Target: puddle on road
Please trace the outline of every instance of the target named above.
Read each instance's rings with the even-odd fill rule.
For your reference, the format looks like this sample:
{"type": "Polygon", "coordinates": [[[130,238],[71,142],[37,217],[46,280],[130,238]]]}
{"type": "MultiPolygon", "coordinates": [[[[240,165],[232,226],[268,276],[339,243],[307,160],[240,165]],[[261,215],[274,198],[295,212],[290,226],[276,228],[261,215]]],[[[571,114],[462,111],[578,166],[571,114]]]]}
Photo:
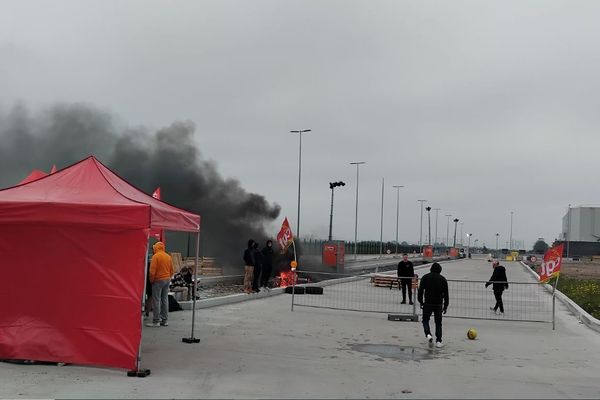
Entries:
{"type": "Polygon", "coordinates": [[[349,346],[352,350],[371,354],[386,358],[407,361],[417,361],[429,359],[434,359],[435,355],[433,351],[415,347],[383,344],[349,344],[349,346]]]}

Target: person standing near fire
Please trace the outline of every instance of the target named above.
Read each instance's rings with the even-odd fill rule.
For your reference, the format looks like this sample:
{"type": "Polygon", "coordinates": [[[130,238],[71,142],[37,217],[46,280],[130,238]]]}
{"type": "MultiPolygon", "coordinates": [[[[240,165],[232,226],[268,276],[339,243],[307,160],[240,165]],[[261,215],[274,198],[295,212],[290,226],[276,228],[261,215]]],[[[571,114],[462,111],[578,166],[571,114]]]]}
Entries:
{"type": "Polygon", "coordinates": [[[397,269],[397,275],[399,279],[402,292],[402,300],[401,304],[406,304],[406,293],[408,289],[409,304],[412,305],[413,304],[412,295],[412,280],[414,276],[414,270],[413,263],[408,260],[408,256],[405,252],[403,255],[403,260],[399,262],[397,269]]]}
{"type": "Polygon", "coordinates": [[[169,284],[174,272],[171,256],[165,252],[165,248],[164,243],[159,241],[153,245],[154,254],[152,257],[150,265],[150,281],[152,285],[153,311],[153,322],[145,325],[152,327],[168,326],[168,309],[169,305],[168,300],[169,284]]]}
{"type": "Polygon", "coordinates": [[[272,246],[272,240],[267,240],[265,247],[262,250],[262,263],[263,261],[262,269],[261,286],[268,289],[268,283],[272,273],[273,265],[274,252],[272,246]]]}
{"type": "Polygon", "coordinates": [[[252,286],[252,291],[256,293],[260,292],[260,287],[259,289],[261,278],[262,269],[263,263],[263,258],[257,242],[256,241],[253,245],[254,268],[254,272],[252,286]]]}
{"type": "Polygon", "coordinates": [[[247,247],[244,252],[243,257],[244,262],[245,266],[244,268],[245,272],[244,277],[244,290],[247,294],[252,293],[252,288],[254,273],[254,267],[255,263],[254,256],[254,245],[255,243],[253,239],[248,239],[247,247]]]}

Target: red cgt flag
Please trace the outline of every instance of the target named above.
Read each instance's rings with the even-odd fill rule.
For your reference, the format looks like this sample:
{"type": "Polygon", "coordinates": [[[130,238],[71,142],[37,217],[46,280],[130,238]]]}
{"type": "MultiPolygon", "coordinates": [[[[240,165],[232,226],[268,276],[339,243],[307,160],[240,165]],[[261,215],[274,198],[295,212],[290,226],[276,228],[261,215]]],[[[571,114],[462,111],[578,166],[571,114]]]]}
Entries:
{"type": "Polygon", "coordinates": [[[293,236],[291,228],[286,217],[283,222],[280,230],[277,236],[277,240],[281,249],[281,253],[284,253],[293,241],[293,236]]]}
{"type": "Polygon", "coordinates": [[[539,281],[543,283],[560,274],[560,270],[562,261],[563,247],[562,243],[547,250],[544,256],[539,275],[539,281]]]}
{"type": "MultiPolygon", "coordinates": [[[[150,235],[155,238],[159,241],[164,242],[164,230],[157,229],[153,229],[150,231],[150,235]]],[[[161,191],[159,186],[154,192],[153,191],[152,197],[156,199],[161,200],[161,191]]]]}

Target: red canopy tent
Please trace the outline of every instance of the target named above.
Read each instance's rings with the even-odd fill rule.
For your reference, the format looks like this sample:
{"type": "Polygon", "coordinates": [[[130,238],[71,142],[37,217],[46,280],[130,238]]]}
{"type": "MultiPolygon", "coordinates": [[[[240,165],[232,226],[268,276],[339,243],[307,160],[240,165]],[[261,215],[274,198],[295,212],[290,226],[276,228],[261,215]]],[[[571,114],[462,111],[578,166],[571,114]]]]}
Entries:
{"type": "Polygon", "coordinates": [[[0,302],[3,306],[0,315],[0,359],[26,359],[106,366],[135,369],[141,338],[141,306],[144,292],[148,236],[151,228],[199,233],[200,216],[179,209],[147,195],[121,178],[92,156],[71,166],[32,182],[0,191],[0,302]]]}

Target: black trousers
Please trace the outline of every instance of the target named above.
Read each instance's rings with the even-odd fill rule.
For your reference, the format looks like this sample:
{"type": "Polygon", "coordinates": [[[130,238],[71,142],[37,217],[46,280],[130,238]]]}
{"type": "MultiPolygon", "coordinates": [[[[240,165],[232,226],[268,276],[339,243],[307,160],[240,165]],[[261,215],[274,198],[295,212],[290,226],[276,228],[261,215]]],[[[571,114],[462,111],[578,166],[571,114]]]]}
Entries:
{"type": "Polygon", "coordinates": [[[504,310],[502,298],[503,290],[493,290],[496,301],[496,303],[494,307],[494,311],[497,311],[495,310],[500,309],[501,312],[504,313],[504,310]]]}
{"type": "Polygon", "coordinates": [[[406,293],[408,289],[408,292],[409,302],[412,302],[412,278],[401,278],[400,281],[401,288],[402,292],[402,296],[403,302],[406,302],[406,293]]]}
{"type": "Polygon", "coordinates": [[[261,275],[261,279],[260,279],[262,288],[263,287],[267,287],[268,282],[271,276],[272,268],[273,267],[269,266],[263,265],[262,268],[261,275]]]}
{"type": "Polygon", "coordinates": [[[254,273],[253,277],[252,288],[254,291],[258,291],[259,290],[259,286],[261,274],[261,269],[262,271],[261,265],[255,265],[254,268],[254,273]]]}
{"type": "Polygon", "coordinates": [[[435,328],[435,333],[436,341],[442,342],[442,305],[436,305],[424,304],[423,307],[422,323],[424,328],[425,335],[430,335],[431,333],[429,321],[432,313],[434,314],[435,328]]]}

